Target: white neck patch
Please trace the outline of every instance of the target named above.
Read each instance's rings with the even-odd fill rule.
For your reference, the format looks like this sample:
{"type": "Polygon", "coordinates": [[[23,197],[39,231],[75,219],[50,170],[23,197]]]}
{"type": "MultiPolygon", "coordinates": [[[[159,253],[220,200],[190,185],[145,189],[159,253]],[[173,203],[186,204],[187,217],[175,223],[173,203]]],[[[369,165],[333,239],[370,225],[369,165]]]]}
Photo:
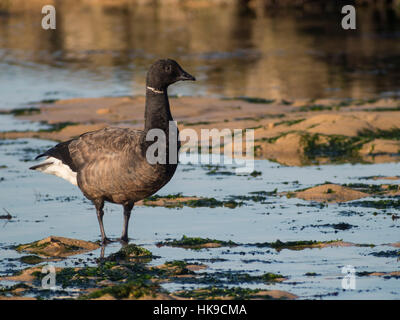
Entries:
{"type": "Polygon", "coordinates": [[[158,90],[154,88],[147,86],[146,88],[150,90],[155,93],[160,94],[164,93],[164,91],[160,90],[158,90]]]}

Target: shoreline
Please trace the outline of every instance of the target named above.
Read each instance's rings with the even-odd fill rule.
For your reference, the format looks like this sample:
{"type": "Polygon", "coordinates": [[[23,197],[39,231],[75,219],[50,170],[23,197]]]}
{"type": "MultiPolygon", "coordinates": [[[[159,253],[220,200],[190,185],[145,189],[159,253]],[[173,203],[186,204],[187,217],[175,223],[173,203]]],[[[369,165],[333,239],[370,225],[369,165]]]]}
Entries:
{"type": "MultiPolygon", "coordinates": [[[[226,98],[184,97],[170,97],[171,111],[180,131],[184,129],[192,129],[200,136],[201,129],[229,129],[232,133],[234,129],[254,129],[254,150],[256,159],[268,159],[284,165],[293,166],[345,163],[375,163],[396,162],[400,160],[400,99],[391,98],[362,100],[347,99],[343,100],[332,99],[287,101],[279,101],[248,97],[226,98]]],[[[62,141],[76,137],[83,133],[100,129],[109,126],[129,127],[136,129],[143,129],[145,96],[126,96],[124,97],[80,98],[32,103],[25,109],[4,110],[1,114],[12,114],[18,119],[49,124],[51,128],[34,131],[12,131],[0,132],[0,139],[36,138],[62,141]]],[[[243,142],[243,152],[246,146],[243,142]]]]}

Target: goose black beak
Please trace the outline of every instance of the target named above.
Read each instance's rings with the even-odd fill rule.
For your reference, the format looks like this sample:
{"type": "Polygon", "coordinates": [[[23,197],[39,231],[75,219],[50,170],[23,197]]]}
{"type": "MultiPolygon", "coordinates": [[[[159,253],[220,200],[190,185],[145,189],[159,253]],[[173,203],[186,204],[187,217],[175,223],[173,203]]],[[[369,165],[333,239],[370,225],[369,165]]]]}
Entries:
{"type": "Polygon", "coordinates": [[[180,76],[179,75],[179,80],[184,81],[188,80],[192,81],[196,81],[196,78],[188,73],[184,71],[183,70],[180,76]]]}

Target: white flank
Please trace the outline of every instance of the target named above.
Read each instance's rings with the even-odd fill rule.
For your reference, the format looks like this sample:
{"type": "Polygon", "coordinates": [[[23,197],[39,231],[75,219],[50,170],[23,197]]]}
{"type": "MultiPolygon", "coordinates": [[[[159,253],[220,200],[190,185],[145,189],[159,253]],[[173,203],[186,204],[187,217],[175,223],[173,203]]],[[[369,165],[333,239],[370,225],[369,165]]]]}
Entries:
{"type": "Polygon", "coordinates": [[[46,166],[37,168],[36,170],[49,174],[55,175],[64,179],[73,184],[77,186],[77,173],[72,171],[69,166],[66,165],[62,163],[62,161],[53,157],[49,157],[41,164],[45,164],[47,163],[50,165],[46,166]]]}

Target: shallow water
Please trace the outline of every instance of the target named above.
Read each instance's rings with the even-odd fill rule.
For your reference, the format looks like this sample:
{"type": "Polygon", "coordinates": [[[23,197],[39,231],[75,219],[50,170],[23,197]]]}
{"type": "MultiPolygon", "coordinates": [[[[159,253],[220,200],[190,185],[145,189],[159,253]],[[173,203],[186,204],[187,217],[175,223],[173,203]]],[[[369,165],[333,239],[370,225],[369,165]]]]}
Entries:
{"type": "MultiPolygon", "coordinates": [[[[400,214],[398,209],[383,210],[351,206],[351,202],[346,204],[330,204],[324,207],[302,200],[270,195],[264,203],[246,201],[245,205],[234,208],[191,208],[173,209],[161,207],[135,207],[130,224],[131,243],[142,245],[161,258],[153,260],[151,264],[159,264],[165,261],[188,259],[192,261],[203,262],[210,267],[204,271],[241,271],[256,275],[267,272],[279,273],[289,278],[286,282],[269,285],[258,283],[240,285],[255,288],[281,289],[294,293],[301,298],[348,299],[399,299],[399,279],[378,277],[356,277],[356,290],[342,290],[341,285],[342,277],[341,268],[346,265],[353,265],[357,271],[397,271],[399,261],[395,258],[376,257],[369,254],[373,252],[395,250],[385,244],[399,241],[399,222],[391,219],[387,212],[400,214]],[[278,239],[282,241],[301,240],[316,240],[320,241],[340,239],[360,244],[375,244],[377,247],[348,247],[277,251],[270,248],[259,248],[248,245],[260,242],[272,242],[278,239]],[[183,235],[233,241],[244,245],[231,248],[215,248],[196,251],[179,248],[157,247],[156,243],[170,238],[179,240],[183,235]],[[351,224],[353,228],[343,231],[320,225],[340,222],[351,224]],[[305,276],[306,271],[318,273],[315,277],[305,276]],[[227,260],[212,262],[207,260],[221,258],[227,260]]],[[[0,220],[0,274],[8,274],[27,266],[18,261],[20,255],[11,246],[37,240],[53,235],[69,237],[92,241],[99,240],[99,230],[94,208],[84,197],[76,187],[59,178],[27,170],[35,162],[31,161],[39,152],[52,146],[55,142],[32,139],[0,141],[0,166],[8,166],[0,168],[0,210],[6,209],[14,217],[10,220],[0,220]]],[[[271,191],[277,188],[278,192],[303,188],[325,182],[355,183],[360,182],[360,177],[379,175],[389,176],[400,170],[400,164],[347,165],[312,167],[287,167],[265,160],[255,161],[255,170],[262,172],[259,177],[207,175],[208,169],[202,165],[181,164],[175,176],[158,194],[167,195],[181,192],[185,195],[212,197],[221,200],[231,196],[249,195],[253,191],[271,191]]],[[[105,226],[107,234],[113,238],[119,237],[122,227],[122,207],[107,203],[105,211],[105,226]]],[[[100,255],[100,249],[91,253],[73,257],[54,264],[62,266],[80,266],[79,258],[91,259],[100,255]]],[[[193,287],[189,284],[171,283],[163,286],[169,290],[193,287]]],[[[106,247],[106,255],[120,249],[120,244],[114,243],[106,247]]],[[[224,170],[233,171],[233,167],[227,166],[224,170]]],[[[368,179],[368,183],[380,183],[368,179]]]]}
{"type": "MultiPolygon", "coordinates": [[[[40,1],[23,1],[19,11],[0,15],[0,109],[18,108],[37,101],[78,97],[94,97],[144,94],[145,71],[150,63],[161,56],[175,58],[199,80],[195,83],[178,84],[171,87],[170,94],[215,96],[219,97],[250,96],[270,99],[357,98],[399,95],[400,65],[400,38],[399,10],[362,8],[357,12],[358,31],[344,31],[339,28],[341,16],[336,12],[329,13],[298,11],[245,10],[236,6],[203,8],[159,7],[131,7],[117,4],[112,8],[87,2],[83,5],[67,6],[57,2],[57,31],[45,31],[40,28],[40,1]]],[[[152,265],[179,259],[205,263],[210,267],[204,271],[240,271],[258,275],[267,272],[279,273],[289,278],[286,282],[269,285],[258,283],[241,285],[256,288],[282,289],[294,293],[301,298],[346,299],[399,299],[399,279],[379,277],[357,277],[356,290],[343,290],[341,267],[353,264],[357,272],[368,271],[390,272],[398,270],[399,261],[395,258],[375,257],[370,253],[395,249],[383,244],[399,242],[399,220],[391,220],[391,214],[400,214],[398,209],[376,209],[344,204],[319,205],[293,198],[269,196],[265,203],[246,201],[245,205],[235,208],[189,208],[135,207],[130,226],[131,242],[144,246],[160,258],[153,260],[152,265]],[[351,242],[372,244],[376,247],[349,247],[279,251],[248,245],[260,242],[307,240],[322,241],[340,239],[351,242]],[[232,248],[218,248],[195,251],[168,247],[157,247],[156,243],[170,238],[179,240],[183,235],[233,241],[244,245],[232,248]],[[338,230],[323,225],[342,222],[353,225],[349,230],[338,230]],[[304,276],[308,271],[318,273],[316,277],[304,276]]],[[[10,212],[12,220],[0,220],[0,275],[9,274],[28,266],[18,260],[22,255],[13,250],[12,245],[30,242],[54,235],[93,241],[99,240],[99,230],[94,208],[76,187],[59,178],[27,170],[36,154],[53,146],[55,142],[32,139],[0,140],[0,215],[10,212]]],[[[308,167],[287,167],[265,160],[255,161],[255,170],[262,172],[262,176],[208,175],[206,166],[181,164],[174,178],[159,194],[166,195],[182,192],[186,196],[214,197],[220,200],[257,191],[289,191],[305,188],[328,181],[335,183],[360,183],[379,184],[383,181],[359,180],[367,176],[393,176],[399,172],[400,164],[380,164],[332,165],[308,167]]],[[[105,210],[105,227],[109,237],[119,237],[122,227],[122,208],[108,204],[105,210]]],[[[0,115],[0,131],[45,129],[46,125],[16,120],[10,115],[0,115]]],[[[101,255],[98,251],[73,257],[54,264],[62,266],[81,266],[79,259],[89,260],[101,255]]],[[[189,284],[170,283],[164,285],[169,291],[194,286],[189,284]]],[[[120,244],[114,243],[106,247],[106,255],[120,249],[120,244]]],[[[234,171],[229,165],[224,171],[234,171]]]]}
{"type": "Polygon", "coordinates": [[[0,132],[15,131],[37,131],[43,129],[49,129],[50,127],[49,125],[41,123],[24,120],[16,119],[13,115],[9,114],[2,114],[4,115],[0,115],[0,132]]]}
{"type": "Polygon", "coordinates": [[[317,10],[276,10],[243,8],[235,5],[198,8],[175,6],[129,6],[117,1],[113,6],[87,1],[72,6],[57,1],[57,29],[53,31],[42,30],[40,26],[42,1],[37,0],[15,4],[16,11],[11,10],[0,16],[0,108],[13,108],[34,101],[80,97],[95,97],[137,94],[144,94],[145,73],[149,65],[158,58],[170,57],[178,60],[184,68],[195,75],[198,82],[172,86],[170,90],[171,94],[221,96],[252,96],[270,99],[357,98],[399,95],[400,65],[399,52],[400,22],[400,11],[383,7],[357,8],[357,30],[345,31],[340,28],[341,17],[340,8],[327,12],[317,10]]]}

